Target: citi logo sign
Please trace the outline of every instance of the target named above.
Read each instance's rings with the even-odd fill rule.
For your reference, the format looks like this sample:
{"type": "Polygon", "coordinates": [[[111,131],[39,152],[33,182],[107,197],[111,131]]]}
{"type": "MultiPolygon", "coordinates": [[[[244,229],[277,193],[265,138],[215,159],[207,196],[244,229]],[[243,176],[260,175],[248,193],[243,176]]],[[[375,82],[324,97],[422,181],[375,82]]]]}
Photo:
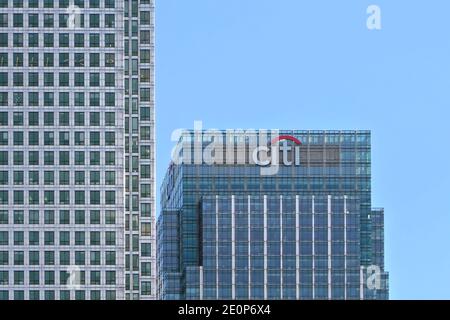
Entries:
{"type": "Polygon", "coordinates": [[[270,148],[266,146],[260,146],[255,149],[252,154],[253,160],[257,165],[261,166],[261,175],[266,176],[274,175],[279,172],[280,164],[287,166],[295,165],[296,166],[300,166],[300,146],[303,144],[300,140],[293,136],[289,135],[281,135],[272,139],[270,148]],[[292,152],[294,156],[288,157],[292,152]],[[289,141],[292,142],[291,144],[285,143],[289,141]],[[279,158],[281,153],[281,164],[279,158]]]}
{"type": "Polygon", "coordinates": [[[209,165],[228,165],[232,166],[241,165],[254,165],[260,167],[260,173],[264,176],[268,176],[277,174],[281,165],[286,166],[300,166],[300,147],[302,143],[299,139],[291,135],[281,135],[279,130],[217,130],[213,129],[203,130],[201,122],[194,122],[194,130],[188,130],[178,129],[172,133],[172,141],[176,141],[176,145],[172,151],[172,161],[175,165],[180,164],[209,165]]]}

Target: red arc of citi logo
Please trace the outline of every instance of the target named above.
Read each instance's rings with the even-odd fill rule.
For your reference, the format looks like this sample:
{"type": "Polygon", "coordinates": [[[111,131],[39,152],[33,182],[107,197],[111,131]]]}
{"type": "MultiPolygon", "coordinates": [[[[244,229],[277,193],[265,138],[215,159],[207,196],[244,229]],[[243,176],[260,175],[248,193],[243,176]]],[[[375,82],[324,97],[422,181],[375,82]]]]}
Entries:
{"type": "Polygon", "coordinates": [[[277,137],[273,139],[272,139],[271,143],[272,145],[285,140],[291,141],[297,144],[297,145],[301,145],[303,143],[300,140],[295,137],[291,135],[281,135],[277,137]]]}

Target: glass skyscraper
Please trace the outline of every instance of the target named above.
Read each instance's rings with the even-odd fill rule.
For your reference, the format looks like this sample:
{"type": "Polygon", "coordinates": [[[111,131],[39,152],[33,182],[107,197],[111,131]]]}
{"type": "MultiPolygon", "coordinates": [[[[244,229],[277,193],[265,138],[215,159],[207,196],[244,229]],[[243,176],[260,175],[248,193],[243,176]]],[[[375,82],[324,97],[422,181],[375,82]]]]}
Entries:
{"type": "Polygon", "coordinates": [[[150,299],[155,297],[154,206],[154,157],[153,0],[0,0],[0,299],[47,299],[150,299]]]}
{"type": "Polygon", "coordinates": [[[162,299],[388,299],[388,275],[384,268],[384,213],[382,209],[372,209],[371,196],[371,135],[369,131],[296,131],[285,130],[272,132],[252,131],[183,131],[175,151],[175,158],[168,170],[161,189],[161,212],[157,223],[158,255],[158,296],[162,299]]]}

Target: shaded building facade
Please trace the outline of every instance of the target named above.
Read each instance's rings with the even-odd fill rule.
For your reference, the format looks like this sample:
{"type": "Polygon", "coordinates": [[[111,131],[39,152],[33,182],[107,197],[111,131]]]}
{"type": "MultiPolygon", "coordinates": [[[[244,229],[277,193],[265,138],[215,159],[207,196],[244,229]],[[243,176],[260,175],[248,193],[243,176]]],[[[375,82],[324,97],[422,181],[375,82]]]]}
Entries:
{"type": "Polygon", "coordinates": [[[176,147],[182,156],[170,165],[161,189],[161,212],[157,224],[158,247],[158,294],[161,299],[388,299],[388,276],[384,269],[383,209],[372,209],[371,201],[370,146],[370,131],[297,131],[283,130],[274,132],[206,132],[184,131],[176,147]],[[271,158],[272,163],[257,158],[259,153],[261,157],[271,158]],[[213,154],[212,160],[204,157],[213,154]]]}
{"type": "Polygon", "coordinates": [[[125,115],[124,120],[125,140],[125,277],[126,299],[137,300],[150,300],[156,298],[156,249],[155,245],[156,233],[155,216],[155,137],[154,52],[155,48],[154,35],[154,26],[155,22],[154,13],[154,0],[124,0],[124,73],[125,115]]]}

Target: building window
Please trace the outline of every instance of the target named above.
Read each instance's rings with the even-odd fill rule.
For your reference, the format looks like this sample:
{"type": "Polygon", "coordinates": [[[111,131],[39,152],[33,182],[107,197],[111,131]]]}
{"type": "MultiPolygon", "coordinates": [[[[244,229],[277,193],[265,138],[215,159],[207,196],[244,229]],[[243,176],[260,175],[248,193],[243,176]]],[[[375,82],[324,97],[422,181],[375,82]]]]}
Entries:
{"type": "Polygon", "coordinates": [[[40,243],[39,231],[30,231],[29,234],[29,245],[32,246],[38,246],[40,243]]]}
{"type": "Polygon", "coordinates": [[[141,89],[140,93],[141,101],[145,102],[149,102],[151,99],[151,93],[150,88],[141,88],[141,89]]]}
{"type": "MultiPolygon", "coordinates": [[[[85,96],[84,92],[75,92],[74,95],[74,102],[75,106],[85,106],[85,96]]],[[[77,81],[83,81],[84,84],[84,74],[83,77],[76,80],[77,81]]]]}
{"type": "Polygon", "coordinates": [[[44,92],[44,106],[54,106],[54,93],[52,92],[44,92]]]}
{"type": "Polygon", "coordinates": [[[39,132],[29,132],[28,135],[28,140],[29,138],[28,144],[31,146],[35,146],[39,145],[39,132]]]}
{"type": "Polygon", "coordinates": [[[92,231],[91,233],[90,231],[90,245],[100,246],[100,232],[96,231],[92,231]]]}
{"type": "Polygon", "coordinates": [[[44,0],[44,8],[54,8],[54,0],[44,0]]]}
{"type": "Polygon", "coordinates": [[[9,283],[9,272],[7,271],[0,271],[0,285],[8,285],[9,283]]]}
{"type": "Polygon", "coordinates": [[[89,95],[89,105],[92,106],[100,106],[100,93],[96,92],[91,92],[89,95]]]}
{"type": "Polygon", "coordinates": [[[106,285],[115,285],[116,283],[116,272],[114,271],[106,271],[106,285]]]}
{"type": "Polygon", "coordinates": [[[108,146],[114,146],[115,144],[115,132],[105,132],[105,145],[108,146]]]}
{"type": "MultiPolygon", "coordinates": [[[[20,190],[17,190],[13,191],[13,202],[14,204],[23,205],[24,203],[24,191],[20,190]]],[[[21,224],[23,224],[23,211],[22,214],[21,224]]]]}
{"type": "MultiPolygon", "coordinates": [[[[69,73],[67,72],[60,72],[59,75],[59,86],[62,87],[68,87],[69,85],[69,73]]],[[[69,103],[68,94],[66,100],[67,101],[60,101],[60,105],[65,105],[66,107],[69,103]]]]}
{"type": "Polygon", "coordinates": [[[0,67],[7,67],[8,65],[8,53],[0,53],[0,67]]]}
{"type": "Polygon", "coordinates": [[[84,73],[80,73],[78,72],[74,74],[74,85],[78,87],[80,87],[84,86],[84,73]]]}
{"type": "Polygon", "coordinates": [[[141,11],[140,14],[140,24],[143,25],[150,25],[151,20],[151,16],[150,11],[141,11]]]}
{"type": "Polygon", "coordinates": [[[24,285],[24,271],[14,271],[14,285],[24,285]]]}
{"type": "Polygon", "coordinates": [[[7,13],[4,13],[0,14],[0,27],[8,27],[8,15],[7,13]]]}
{"type": "Polygon", "coordinates": [[[64,146],[68,146],[70,144],[69,133],[70,132],[59,132],[59,145],[64,146]]]}
{"type": "Polygon", "coordinates": [[[151,295],[151,282],[146,281],[142,281],[141,286],[141,294],[144,295],[151,295]]]}
{"type": "Polygon", "coordinates": [[[116,212],[112,210],[106,210],[105,213],[105,224],[115,224],[116,222],[116,212]]]}
{"type": "Polygon", "coordinates": [[[29,92],[28,97],[28,102],[30,106],[38,106],[39,104],[39,94],[36,92],[29,92]]]}
{"type": "Polygon", "coordinates": [[[116,125],[115,116],[115,112],[105,112],[105,126],[114,126],[116,125]]]}
{"type": "Polygon", "coordinates": [[[34,34],[30,33],[28,36],[28,46],[31,47],[38,47],[39,45],[39,34],[34,34]]]}
{"type": "Polygon", "coordinates": [[[90,224],[93,225],[100,224],[100,211],[98,210],[91,210],[90,213],[90,224]]]}
{"type": "Polygon", "coordinates": [[[90,165],[100,165],[100,152],[96,151],[91,151],[90,154],[90,165]]]}
{"type": "Polygon", "coordinates": [[[0,132],[0,145],[8,145],[8,132],[6,131],[4,132],[0,132]]]}
{"type": "Polygon", "coordinates": [[[83,251],[76,251],[75,254],[75,264],[78,265],[85,265],[85,260],[86,262],[85,256],[85,252],[83,251]]]}
{"type": "Polygon", "coordinates": [[[99,185],[100,183],[100,171],[91,171],[90,174],[90,185],[99,185]]]}
{"type": "Polygon", "coordinates": [[[24,265],[24,252],[22,251],[14,251],[13,254],[14,261],[14,265],[18,266],[19,265],[24,265]]]}
{"type": "Polygon", "coordinates": [[[59,53],[59,66],[62,67],[69,67],[69,53],[59,53]]]}
{"type": "MultiPolygon", "coordinates": [[[[70,232],[68,231],[60,231],[60,245],[70,245],[70,232]]],[[[70,263],[70,258],[69,260],[69,265],[70,263]]]]}
{"type": "Polygon", "coordinates": [[[59,0],[59,8],[68,8],[69,4],[69,0],[59,0]]]}
{"type": "Polygon", "coordinates": [[[69,34],[65,33],[60,33],[59,36],[59,47],[69,47],[69,34]]]}
{"type": "Polygon", "coordinates": [[[107,92],[105,94],[105,106],[109,106],[114,107],[115,105],[115,93],[107,92]]]}
{"type": "Polygon", "coordinates": [[[75,245],[85,245],[85,233],[81,231],[76,231],[75,234],[75,245]]]}
{"type": "Polygon", "coordinates": [[[29,202],[28,200],[29,205],[39,205],[39,191],[29,191],[29,202]]]}
{"type": "Polygon", "coordinates": [[[59,125],[62,126],[69,126],[69,113],[67,112],[60,112],[59,115],[59,125]]]}
{"type": "Polygon", "coordinates": [[[84,67],[85,65],[85,57],[84,53],[75,53],[74,56],[74,63],[75,67],[84,67]]]}
{"type": "Polygon", "coordinates": [[[75,159],[75,165],[84,165],[85,163],[85,155],[84,151],[75,151],[74,155],[75,159]]]}
{"type": "Polygon", "coordinates": [[[65,266],[71,265],[70,264],[70,251],[60,251],[59,255],[60,257],[60,265],[65,266]]]}
{"type": "Polygon", "coordinates": [[[90,67],[99,67],[100,65],[100,57],[99,53],[90,53],[89,57],[90,63],[90,67]]]}
{"type": "MultiPolygon", "coordinates": [[[[8,152],[6,151],[0,151],[0,165],[8,165],[8,152]]],[[[14,152],[14,156],[15,155],[18,153],[14,152]]]]}
{"type": "Polygon", "coordinates": [[[52,14],[46,14],[48,13],[44,14],[44,27],[47,28],[53,28],[54,26],[54,15],[52,14]]]}
{"type": "MultiPolygon", "coordinates": [[[[38,126],[39,124],[39,113],[37,112],[29,112],[28,115],[28,122],[29,126],[38,126]]],[[[45,134],[44,135],[45,137],[45,134]]]]}
{"type": "Polygon", "coordinates": [[[44,283],[47,285],[54,285],[55,283],[54,271],[45,271],[44,276],[44,283]]]}
{"type": "Polygon", "coordinates": [[[142,243],[141,246],[141,255],[144,257],[151,257],[151,243],[142,243]]]}
{"type": "Polygon", "coordinates": [[[115,0],[105,0],[105,8],[115,8],[115,0]]]}
{"type": "MultiPolygon", "coordinates": [[[[75,171],[75,184],[78,185],[84,185],[85,183],[85,172],[83,171],[75,171]]],[[[84,195],[83,198],[84,200],[84,195]]],[[[81,202],[81,199],[80,200],[81,202]]]]}
{"type": "Polygon", "coordinates": [[[39,171],[29,171],[29,184],[32,185],[38,185],[39,183],[39,171]]]}
{"type": "Polygon", "coordinates": [[[146,222],[141,224],[141,235],[144,236],[151,236],[152,232],[151,231],[151,225],[152,227],[151,223],[146,222]]]}
{"type": "Polygon", "coordinates": [[[90,191],[90,204],[95,205],[99,205],[100,203],[100,191],[90,191]]]}
{"type": "Polygon", "coordinates": [[[90,14],[89,17],[89,27],[92,28],[99,28],[100,26],[100,15],[98,14],[90,14]]]}
{"type": "Polygon", "coordinates": [[[93,285],[100,285],[101,283],[101,275],[100,271],[91,271],[90,274],[90,284],[93,285]]]}
{"type": "Polygon", "coordinates": [[[105,264],[108,265],[116,265],[116,252],[114,251],[106,251],[105,254],[105,264]]]}
{"type": "Polygon", "coordinates": [[[83,132],[75,132],[75,145],[78,146],[83,146],[85,143],[85,133],[83,132]]]}
{"type": "Polygon", "coordinates": [[[19,27],[23,27],[23,14],[13,14],[13,27],[17,28],[19,27]]]}
{"type": "Polygon", "coordinates": [[[90,254],[90,264],[93,265],[100,265],[101,261],[101,256],[100,251],[91,251],[90,254]]]}
{"type": "MultiPolygon", "coordinates": [[[[31,67],[38,67],[39,65],[39,54],[35,53],[29,53],[28,56],[28,66],[31,67]]],[[[16,64],[21,64],[21,60],[20,56],[16,56],[14,62],[16,64]]]]}
{"type": "Polygon", "coordinates": [[[81,224],[85,224],[85,211],[81,210],[76,210],[75,213],[75,223],[80,225],[81,224]]]}
{"type": "Polygon", "coordinates": [[[111,48],[115,47],[115,34],[105,34],[105,47],[107,48],[111,48]]]}
{"type": "Polygon", "coordinates": [[[65,224],[69,224],[70,222],[70,215],[68,210],[61,210],[60,213],[60,224],[65,225],[65,224]]]}
{"type": "Polygon", "coordinates": [[[0,86],[4,87],[8,86],[8,72],[0,72],[0,86]]]}
{"type": "Polygon", "coordinates": [[[100,74],[98,73],[90,73],[90,86],[92,87],[96,87],[100,86],[100,74]]]}
{"type": "Polygon", "coordinates": [[[45,33],[44,36],[44,47],[54,47],[54,35],[51,33],[45,33]]]}
{"type": "Polygon", "coordinates": [[[80,290],[76,290],[78,291],[75,291],[75,300],[85,300],[85,291],[80,290]]]}
{"type": "MultiPolygon", "coordinates": [[[[85,191],[75,191],[75,204],[81,205],[79,204],[85,204],[85,191]]],[[[83,177],[84,179],[84,176],[83,177]]]]}
{"type": "Polygon", "coordinates": [[[21,33],[14,33],[13,36],[13,46],[16,47],[20,48],[23,47],[23,34],[21,33]]]}
{"type": "Polygon", "coordinates": [[[92,32],[89,36],[89,43],[90,47],[99,47],[100,45],[100,35],[98,34],[92,34],[92,32]]]}
{"type": "Polygon", "coordinates": [[[113,73],[105,73],[105,86],[108,87],[115,87],[115,74],[113,73]]]}
{"type": "MultiPolygon", "coordinates": [[[[0,47],[8,47],[8,34],[6,33],[0,33],[0,47]]],[[[1,20],[1,17],[0,19],[1,20]]],[[[1,22],[0,23],[1,25],[1,22]]]]}
{"type": "MultiPolygon", "coordinates": [[[[115,54],[113,53],[105,53],[105,67],[114,67],[115,65],[115,54]]],[[[7,58],[6,56],[6,60],[7,62],[7,58]]]]}
{"type": "Polygon", "coordinates": [[[61,191],[59,192],[59,196],[60,200],[59,203],[64,205],[65,204],[70,204],[70,192],[68,191],[61,191]]]}
{"type": "Polygon", "coordinates": [[[70,161],[69,152],[67,151],[60,151],[59,154],[59,164],[62,165],[70,165],[70,161]]]}
{"type": "Polygon", "coordinates": [[[106,231],[105,234],[105,245],[109,246],[117,244],[116,243],[116,235],[114,231],[106,231]]]}
{"type": "Polygon", "coordinates": [[[108,28],[114,28],[115,26],[115,15],[113,14],[105,14],[105,27],[108,28]]]}
{"type": "Polygon", "coordinates": [[[9,263],[9,251],[0,251],[0,265],[8,265],[9,263]]]}
{"type": "Polygon", "coordinates": [[[109,171],[105,172],[105,184],[108,185],[115,185],[116,183],[116,176],[115,171],[109,171]]]}
{"type": "Polygon", "coordinates": [[[99,146],[100,144],[100,132],[90,132],[90,145],[95,146],[99,146]]]}
{"type": "Polygon", "coordinates": [[[39,251],[30,251],[29,254],[29,264],[32,265],[39,265],[40,263],[40,255],[39,251]]]}
{"type": "Polygon", "coordinates": [[[106,151],[105,154],[105,165],[115,165],[115,152],[113,151],[106,151]]]}
{"type": "MultiPolygon", "coordinates": [[[[54,196],[54,192],[53,190],[49,191],[47,190],[45,191],[44,192],[44,204],[54,204],[55,202],[54,196]]],[[[60,203],[63,204],[63,202],[61,202],[61,196],[65,197],[63,196],[67,193],[66,192],[62,192],[62,195],[60,192],[60,203]]],[[[64,197],[63,199],[62,197],[63,201],[65,201],[64,197]]]]}

